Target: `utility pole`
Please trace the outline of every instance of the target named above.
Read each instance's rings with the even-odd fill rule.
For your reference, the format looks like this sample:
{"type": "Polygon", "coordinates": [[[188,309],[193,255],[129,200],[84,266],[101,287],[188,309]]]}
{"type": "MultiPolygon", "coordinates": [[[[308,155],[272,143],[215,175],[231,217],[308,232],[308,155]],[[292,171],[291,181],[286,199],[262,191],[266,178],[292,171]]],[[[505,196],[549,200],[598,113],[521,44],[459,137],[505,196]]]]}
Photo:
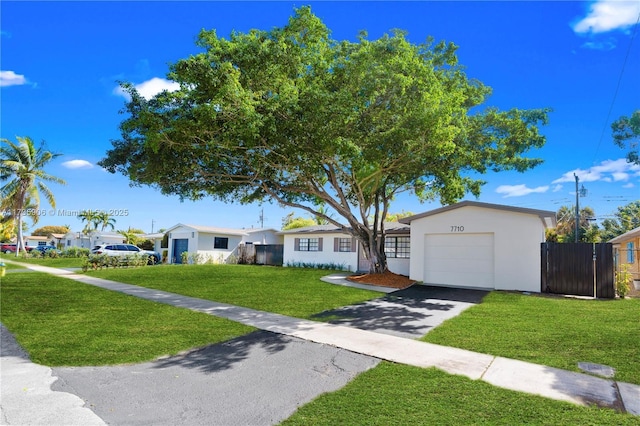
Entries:
{"type": "Polygon", "coordinates": [[[259,221],[261,225],[261,228],[264,228],[264,211],[262,207],[261,210],[259,218],[259,221]]]}
{"type": "Polygon", "coordinates": [[[152,218],[151,225],[151,233],[155,232],[154,231],[154,226],[155,222],[152,218]]]}
{"type": "Polygon", "coordinates": [[[578,184],[579,180],[578,176],[574,173],[575,183],[576,198],[575,217],[575,242],[577,243],[579,240],[578,229],[579,231],[579,197],[578,184]]]}

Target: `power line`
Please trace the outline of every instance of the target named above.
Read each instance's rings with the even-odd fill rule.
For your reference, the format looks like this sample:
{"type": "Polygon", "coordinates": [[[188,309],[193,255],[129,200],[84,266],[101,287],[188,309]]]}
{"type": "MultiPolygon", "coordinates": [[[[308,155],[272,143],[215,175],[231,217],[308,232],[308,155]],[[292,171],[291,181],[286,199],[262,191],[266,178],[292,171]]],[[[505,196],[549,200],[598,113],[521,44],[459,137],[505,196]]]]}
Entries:
{"type": "Polygon", "coordinates": [[[640,22],[640,13],[639,13],[628,47],[623,63],[621,71],[615,89],[613,98],[608,111],[606,119],[604,123],[600,138],[598,142],[592,163],[595,162],[601,144],[610,119],[611,115],[619,90],[624,72],[631,50],[638,26],[640,22]]]}

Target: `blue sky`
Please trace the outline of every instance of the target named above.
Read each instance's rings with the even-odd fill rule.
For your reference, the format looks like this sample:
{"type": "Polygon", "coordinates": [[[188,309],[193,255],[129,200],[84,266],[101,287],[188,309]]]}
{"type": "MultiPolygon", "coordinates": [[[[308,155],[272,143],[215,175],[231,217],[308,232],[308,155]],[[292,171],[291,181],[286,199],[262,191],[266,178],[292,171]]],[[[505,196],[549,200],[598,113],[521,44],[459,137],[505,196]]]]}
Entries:
{"type": "MultiPolygon", "coordinates": [[[[119,136],[118,127],[124,116],[119,113],[126,101],[118,90],[118,81],[129,81],[151,96],[156,90],[172,87],[165,79],[169,64],[199,51],[194,42],[200,29],[216,29],[219,36],[227,37],[232,30],[243,32],[253,28],[268,29],[286,24],[295,7],[308,4],[331,30],[334,40],[355,39],[360,30],[367,30],[372,40],[395,28],[406,30],[411,41],[421,43],[430,35],[459,45],[458,58],[468,74],[494,89],[487,105],[503,109],[552,107],[549,124],[541,130],[548,140],[545,147],[531,154],[545,160],[542,165],[526,173],[489,173],[479,201],[555,211],[561,206],[575,204],[575,172],[588,192],[579,205],[592,207],[600,220],[612,214],[621,205],[640,199],[640,168],[624,161],[625,152],[612,144],[610,122],[640,108],[640,44],[638,24],[640,1],[588,1],[426,2],[91,2],[1,2],[0,7],[1,25],[0,100],[1,104],[0,137],[15,140],[16,136],[28,136],[38,142],[44,140],[49,150],[62,153],[46,171],[67,181],[67,186],[50,185],[58,200],[55,213],[44,203],[45,214],[37,225],[71,225],[75,231],[83,227],[73,212],[87,208],[114,212],[117,230],[131,226],[149,231],[184,223],[236,228],[259,227],[261,209],[266,227],[280,228],[283,216],[295,210],[271,204],[255,205],[225,204],[213,201],[183,202],[147,187],[130,187],[126,177],[107,173],[96,164],[119,136]]],[[[409,211],[417,213],[440,207],[440,203],[420,203],[413,197],[403,194],[392,204],[391,212],[409,211]]]]}

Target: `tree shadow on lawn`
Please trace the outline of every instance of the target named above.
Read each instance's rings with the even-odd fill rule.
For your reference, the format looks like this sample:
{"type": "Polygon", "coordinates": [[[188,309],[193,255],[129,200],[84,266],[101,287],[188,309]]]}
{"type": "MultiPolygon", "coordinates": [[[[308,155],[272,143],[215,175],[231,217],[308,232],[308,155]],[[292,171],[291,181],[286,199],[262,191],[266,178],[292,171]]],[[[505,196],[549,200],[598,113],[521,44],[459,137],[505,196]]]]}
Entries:
{"type": "Polygon", "coordinates": [[[422,336],[445,320],[454,316],[474,304],[480,303],[488,291],[415,285],[409,288],[388,294],[383,297],[354,305],[344,307],[322,312],[312,317],[313,319],[325,321],[330,323],[349,326],[365,330],[382,332],[402,337],[415,338],[422,336]]]}
{"type": "Polygon", "coordinates": [[[233,368],[235,364],[241,363],[252,355],[257,354],[261,356],[274,354],[283,350],[291,343],[293,338],[265,331],[256,331],[246,335],[221,343],[211,345],[190,351],[186,353],[154,361],[154,368],[160,369],[177,366],[187,368],[200,370],[206,373],[212,373],[233,368]]]}

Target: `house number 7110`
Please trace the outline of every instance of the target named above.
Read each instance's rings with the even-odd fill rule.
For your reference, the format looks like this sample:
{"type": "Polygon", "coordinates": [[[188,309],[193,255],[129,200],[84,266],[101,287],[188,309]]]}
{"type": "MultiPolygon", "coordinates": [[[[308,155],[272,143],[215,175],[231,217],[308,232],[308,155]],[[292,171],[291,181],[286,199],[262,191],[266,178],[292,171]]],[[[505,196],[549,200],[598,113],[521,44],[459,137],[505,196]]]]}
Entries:
{"type": "Polygon", "coordinates": [[[458,225],[453,225],[455,226],[451,226],[451,228],[450,232],[463,232],[464,230],[464,226],[458,225]]]}

